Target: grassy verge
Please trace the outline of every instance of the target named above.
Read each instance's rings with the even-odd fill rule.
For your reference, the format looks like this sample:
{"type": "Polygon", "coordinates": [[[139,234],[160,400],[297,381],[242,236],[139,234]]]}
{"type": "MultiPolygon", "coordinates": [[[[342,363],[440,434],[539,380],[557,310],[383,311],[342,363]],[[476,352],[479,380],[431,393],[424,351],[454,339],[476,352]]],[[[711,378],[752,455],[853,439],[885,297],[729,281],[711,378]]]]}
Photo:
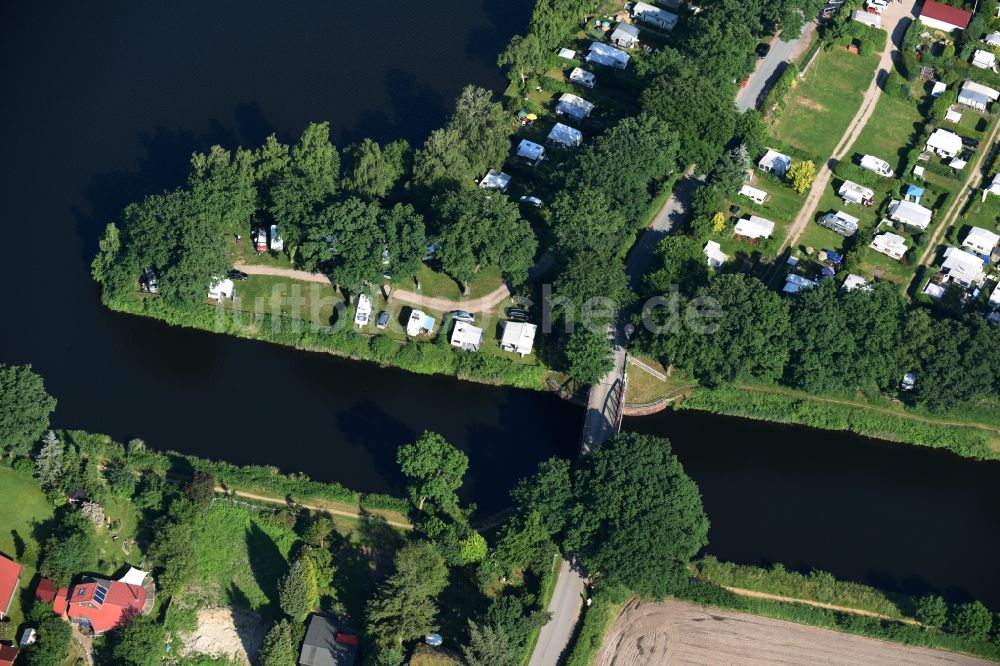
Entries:
{"type": "MultiPolygon", "coordinates": [[[[539,607],[542,609],[547,609],[551,600],[557,582],[562,561],[562,558],[557,554],[553,556],[553,563],[548,575],[543,577],[541,581],[541,588],[539,592],[539,607]]],[[[529,663],[540,634],[541,628],[532,629],[532,632],[527,642],[524,655],[521,661],[522,666],[529,663]]]]}
{"type": "Polygon", "coordinates": [[[594,661],[601,648],[606,634],[629,600],[629,596],[624,591],[615,589],[598,590],[593,595],[591,605],[585,609],[581,620],[578,624],[576,632],[563,666],[587,666],[594,661]]]}
{"type": "MultiPolygon", "coordinates": [[[[39,563],[41,546],[36,539],[34,526],[52,518],[53,509],[36,481],[31,477],[5,467],[0,467],[0,548],[0,552],[22,564],[21,589],[14,597],[9,614],[11,620],[5,624],[12,630],[17,628],[23,621],[22,601],[23,593],[33,580],[39,563]]],[[[14,635],[2,636],[4,628],[0,626],[0,638],[14,639],[14,635]]]]}

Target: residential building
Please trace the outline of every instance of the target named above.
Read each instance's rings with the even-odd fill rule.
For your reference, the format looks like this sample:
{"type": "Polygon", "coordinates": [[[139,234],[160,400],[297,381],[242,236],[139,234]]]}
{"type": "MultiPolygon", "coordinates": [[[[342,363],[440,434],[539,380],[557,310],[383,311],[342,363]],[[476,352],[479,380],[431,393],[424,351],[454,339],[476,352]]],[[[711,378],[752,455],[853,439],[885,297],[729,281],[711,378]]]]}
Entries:
{"type": "Polygon", "coordinates": [[[504,320],[501,324],[503,331],[500,346],[502,350],[517,353],[523,357],[531,353],[537,328],[535,324],[524,322],[516,322],[504,320]]]}
{"type": "Polygon", "coordinates": [[[678,17],[676,14],[643,2],[634,2],[632,9],[632,15],[637,20],[660,29],[670,31],[675,27],[678,21],[678,17]]]}
{"type": "Polygon", "coordinates": [[[973,54],[972,65],[978,68],[995,70],[996,58],[994,52],[977,49],[973,54]]]}
{"type": "Polygon", "coordinates": [[[625,69],[630,61],[630,56],[626,53],[609,45],[598,42],[592,42],[585,59],[588,62],[604,66],[613,67],[619,69],[625,69]]]}
{"type": "Polygon", "coordinates": [[[0,619],[7,617],[14,597],[18,590],[22,571],[22,566],[18,563],[0,554],[0,619]]]}
{"type": "Polygon", "coordinates": [[[962,150],[962,141],[959,135],[949,130],[938,128],[931,134],[926,143],[925,149],[945,158],[952,158],[958,155],[962,150]]]}
{"type": "Polygon", "coordinates": [[[838,195],[843,199],[845,203],[853,203],[862,205],[866,207],[871,207],[873,203],[874,192],[870,189],[848,180],[845,180],[842,184],[838,191],[838,195]]]}
{"type": "Polygon", "coordinates": [[[983,257],[990,258],[994,250],[1000,242],[1000,235],[988,230],[978,227],[972,227],[963,242],[962,247],[970,250],[983,257]]]}
{"type": "Polygon", "coordinates": [[[972,13],[960,8],[948,5],[932,0],[925,0],[919,16],[921,22],[928,27],[948,32],[966,29],[972,17],[972,13]]]}
{"type": "Polygon", "coordinates": [[[630,49],[637,45],[639,41],[639,31],[637,27],[623,22],[619,22],[609,36],[609,41],[614,45],[621,48],[630,49]]]}
{"type": "Polygon", "coordinates": [[[1000,46],[1000,32],[994,32],[985,36],[983,40],[988,45],[996,47],[996,46],[1000,46]]]}
{"type": "Polygon", "coordinates": [[[859,224],[859,219],[841,211],[834,211],[819,218],[818,223],[823,226],[843,236],[848,237],[853,235],[857,232],[859,224]]]}
{"type": "Polygon", "coordinates": [[[153,605],[153,590],[152,581],[147,579],[147,572],[132,568],[121,579],[114,581],[100,578],[84,577],[83,582],[73,587],[69,593],[67,613],[71,621],[96,634],[100,634],[127,625],[134,617],[149,613],[153,605]]]}
{"type": "Polygon", "coordinates": [[[739,192],[740,195],[748,197],[753,201],[759,204],[763,204],[768,197],[768,193],[766,191],[747,185],[743,185],[739,192]]]}
{"type": "Polygon", "coordinates": [[[585,88],[592,89],[596,86],[596,75],[579,67],[575,67],[569,74],[569,78],[570,82],[585,88]]]}
{"type": "Polygon", "coordinates": [[[954,247],[950,247],[945,250],[943,262],[941,268],[941,273],[950,281],[955,282],[967,288],[981,284],[985,279],[984,263],[982,258],[972,253],[954,247]]]}
{"type": "Polygon", "coordinates": [[[961,122],[962,117],[962,113],[953,107],[951,107],[946,111],[945,120],[957,125],[961,122]]]}
{"type": "Polygon", "coordinates": [[[719,269],[730,257],[721,251],[721,247],[718,242],[709,240],[703,248],[703,253],[706,254],[708,266],[714,269],[719,269]]]}
{"type": "Polygon", "coordinates": [[[753,240],[768,238],[773,234],[775,224],[771,221],[755,215],[751,215],[749,219],[742,219],[737,222],[735,226],[734,231],[737,236],[753,240]]]}
{"type": "Polygon", "coordinates": [[[906,253],[908,248],[903,237],[894,233],[886,232],[875,237],[870,245],[872,249],[899,261],[906,253]]]}
{"type": "Polygon", "coordinates": [[[550,145],[554,145],[566,148],[572,148],[580,146],[582,143],[583,137],[582,133],[578,130],[562,123],[556,123],[550,131],[546,139],[546,143],[550,145]]]}
{"type": "Polygon", "coordinates": [[[763,158],[758,162],[758,166],[761,170],[775,175],[780,177],[784,176],[790,166],[792,161],[790,157],[772,149],[768,149],[763,158]]]}
{"type": "Polygon", "coordinates": [[[594,109],[594,105],[580,97],[571,93],[563,93],[559,98],[555,108],[555,114],[568,117],[575,121],[580,122],[589,116],[594,109]]]}
{"type": "Polygon", "coordinates": [[[965,106],[984,112],[988,111],[988,105],[1000,98],[1000,92],[994,89],[971,80],[967,80],[963,84],[958,95],[957,102],[965,106]]]}
{"type": "Polygon", "coordinates": [[[891,200],[889,207],[889,217],[893,220],[919,229],[924,231],[930,225],[932,214],[931,210],[919,204],[908,201],[891,200]]]}
{"type": "Polygon", "coordinates": [[[482,342],[483,334],[483,329],[466,322],[459,321],[455,323],[450,342],[452,346],[458,347],[467,351],[479,351],[482,342]]]}
{"type": "Polygon", "coordinates": [[[533,166],[537,165],[544,157],[545,150],[543,146],[525,139],[520,142],[517,149],[516,156],[520,159],[533,166]]]}
{"type": "Polygon", "coordinates": [[[0,666],[14,666],[15,661],[19,653],[18,648],[11,646],[0,644],[0,666]]]}
{"type": "Polygon", "coordinates": [[[490,169],[479,183],[479,187],[484,189],[497,190],[505,193],[508,189],[511,177],[507,174],[490,169]]]}
{"type": "Polygon", "coordinates": [[[303,642],[298,661],[299,666],[352,666],[356,660],[358,649],[358,634],[344,623],[324,615],[315,614],[310,617],[307,631],[303,642]]]}

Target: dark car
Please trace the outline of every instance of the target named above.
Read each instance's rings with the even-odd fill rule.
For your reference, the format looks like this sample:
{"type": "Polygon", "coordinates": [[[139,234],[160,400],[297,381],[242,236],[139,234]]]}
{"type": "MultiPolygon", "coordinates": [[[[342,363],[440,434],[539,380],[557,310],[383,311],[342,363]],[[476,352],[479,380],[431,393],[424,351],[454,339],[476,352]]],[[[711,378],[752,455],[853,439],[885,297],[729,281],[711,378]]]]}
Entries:
{"type": "Polygon", "coordinates": [[[770,43],[760,43],[756,48],[756,53],[760,59],[764,59],[768,54],[771,48],[770,43]]]}
{"type": "Polygon", "coordinates": [[[974,148],[972,149],[978,148],[979,144],[979,140],[970,137],[962,136],[961,139],[962,144],[967,147],[974,148]]]}
{"type": "Polygon", "coordinates": [[[454,320],[469,323],[474,323],[475,319],[475,315],[469,312],[461,310],[456,310],[449,313],[454,320]]]}
{"type": "Polygon", "coordinates": [[[381,311],[378,316],[376,325],[378,329],[384,329],[387,327],[390,317],[390,313],[387,311],[381,311]]]}
{"type": "Polygon", "coordinates": [[[228,279],[236,281],[245,281],[248,277],[247,273],[235,269],[231,269],[227,274],[228,279]]]}
{"type": "Polygon", "coordinates": [[[526,322],[530,319],[528,312],[520,308],[512,307],[506,309],[506,314],[508,318],[514,321],[526,322]]]}

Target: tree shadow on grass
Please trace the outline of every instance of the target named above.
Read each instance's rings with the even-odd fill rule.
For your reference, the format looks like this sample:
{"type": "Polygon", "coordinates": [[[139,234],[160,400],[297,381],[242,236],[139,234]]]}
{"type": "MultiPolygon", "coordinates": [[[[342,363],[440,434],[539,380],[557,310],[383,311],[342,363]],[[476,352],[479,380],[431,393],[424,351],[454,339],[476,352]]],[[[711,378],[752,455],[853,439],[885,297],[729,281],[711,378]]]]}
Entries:
{"type": "Polygon", "coordinates": [[[334,532],[329,539],[329,548],[333,558],[333,567],[332,584],[338,600],[344,611],[356,626],[364,626],[365,606],[375,590],[377,579],[372,559],[362,546],[338,532],[334,532]]]}
{"type": "Polygon", "coordinates": [[[288,564],[272,539],[256,523],[252,522],[246,534],[246,543],[251,571],[259,587],[269,601],[268,605],[258,610],[262,616],[273,620],[280,616],[280,609],[278,599],[278,582],[288,573],[288,564]]]}

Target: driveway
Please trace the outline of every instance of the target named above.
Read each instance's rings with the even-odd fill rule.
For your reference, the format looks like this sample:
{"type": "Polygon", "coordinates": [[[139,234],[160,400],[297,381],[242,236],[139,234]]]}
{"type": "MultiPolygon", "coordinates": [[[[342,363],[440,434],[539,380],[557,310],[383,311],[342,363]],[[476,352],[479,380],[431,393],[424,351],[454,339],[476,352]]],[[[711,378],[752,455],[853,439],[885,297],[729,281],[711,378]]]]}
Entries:
{"type": "Polygon", "coordinates": [[[552,615],[552,619],[542,627],[536,645],[529,662],[529,666],[557,666],[564,651],[573,633],[582,605],[584,590],[584,581],[580,574],[567,559],[563,559],[555,588],[547,609],[552,615]]]}
{"type": "Polygon", "coordinates": [[[742,113],[757,106],[763,99],[766,93],[777,80],[785,69],[786,65],[804,51],[816,26],[814,22],[809,22],[803,29],[801,34],[798,38],[791,41],[785,41],[777,37],[772,40],[771,49],[764,61],[759,61],[757,69],[750,75],[748,85],[737,92],[736,103],[738,110],[742,113]]]}
{"type": "Polygon", "coordinates": [[[684,223],[690,213],[692,199],[697,187],[704,182],[704,178],[689,173],[677,183],[673,193],[653,219],[652,223],[643,231],[629,252],[626,262],[626,271],[633,289],[639,289],[643,278],[653,265],[657,245],[671,229],[684,223]]]}

